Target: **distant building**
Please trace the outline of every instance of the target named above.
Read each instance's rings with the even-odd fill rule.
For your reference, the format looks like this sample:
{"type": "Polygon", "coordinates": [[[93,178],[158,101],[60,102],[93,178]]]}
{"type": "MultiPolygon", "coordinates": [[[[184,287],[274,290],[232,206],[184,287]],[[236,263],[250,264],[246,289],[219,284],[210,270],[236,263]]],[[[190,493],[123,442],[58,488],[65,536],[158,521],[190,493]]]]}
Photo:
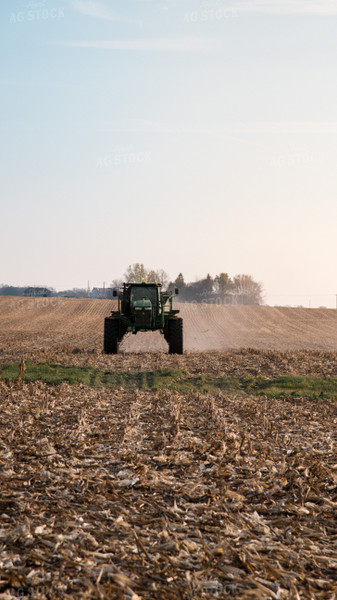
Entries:
{"type": "Polygon", "coordinates": [[[24,290],[24,296],[35,297],[51,297],[52,293],[49,289],[41,287],[29,287],[24,290]]]}
{"type": "Polygon", "coordinates": [[[91,299],[92,298],[99,299],[112,299],[113,297],[113,288],[93,288],[90,294],[91,299]]]}

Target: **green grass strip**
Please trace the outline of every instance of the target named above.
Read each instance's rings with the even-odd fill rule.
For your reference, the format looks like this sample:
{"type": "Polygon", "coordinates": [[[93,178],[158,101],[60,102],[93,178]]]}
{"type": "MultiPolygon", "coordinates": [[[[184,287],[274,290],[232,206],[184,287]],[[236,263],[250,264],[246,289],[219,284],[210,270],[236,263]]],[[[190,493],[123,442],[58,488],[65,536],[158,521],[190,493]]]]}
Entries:
{"type": "MultiPolygon", "coordinates": [[[[41,381],[48,384],[55,385],[65,382],[75,385],[81,384],[92,387],[101,387],[150,390],[168,389],[173,391],[186,392],[216,393],[220,390],[228,393],[238,391],[248,394],[273,398],[306,397],[314,399],[321,398],[337,399],[337,378],[327,377],[326,378],[309,376],[285,376],[269,379],[259,376],[246,375],[242,377],[218,377],[206,374],[190,376],[185,370],[171,369],[159,369],[155,371],[127,372],[100,370],[91,366],[69,366],[47,363],[34,363],[27,361],[23,378],[25,382],[41,381]]],[[[0,364],[0,379],[17,381],[20,369],[19,363],[0,364]]]]}

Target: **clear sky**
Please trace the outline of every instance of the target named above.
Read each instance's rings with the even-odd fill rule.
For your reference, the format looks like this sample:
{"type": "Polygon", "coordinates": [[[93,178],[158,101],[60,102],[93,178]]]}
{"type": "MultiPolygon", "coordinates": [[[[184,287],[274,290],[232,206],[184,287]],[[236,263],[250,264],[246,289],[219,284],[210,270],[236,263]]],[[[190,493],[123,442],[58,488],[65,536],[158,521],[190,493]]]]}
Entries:
{"type": "Polygon", "coordinates": [[[1,212],[0,283],[23,285],[48,285],[57,288],[100,286],[122,276],[129,264],[142,261],[149,268],[164,268],[173,279],[182,271],[186,281],[226,271],[231,276],[245,272],[264,285],[266,303],[336,307],[337,287],[337,75],[337,0],[123,0],[0,0],[0,155],[1,163],[0,194],[1,212]]]}

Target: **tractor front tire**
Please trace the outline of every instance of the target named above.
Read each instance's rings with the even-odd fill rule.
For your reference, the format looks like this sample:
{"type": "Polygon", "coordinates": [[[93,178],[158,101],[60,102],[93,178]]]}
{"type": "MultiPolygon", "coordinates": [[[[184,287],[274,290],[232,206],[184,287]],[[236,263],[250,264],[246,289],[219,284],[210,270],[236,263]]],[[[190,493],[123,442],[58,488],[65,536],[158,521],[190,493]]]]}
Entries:
{"type": "Polygon", "coordinates": [[[119,345],[119,319],[113,319],[106,317],[104,324],[104,354],[117,354],[119,345]]]}
{"type": "Polygon", "coordinates": [[[168,324],[168,334],[169,354],[183,354],[183,318],[176,318],[174,319],[169,319],[168,324]]]}

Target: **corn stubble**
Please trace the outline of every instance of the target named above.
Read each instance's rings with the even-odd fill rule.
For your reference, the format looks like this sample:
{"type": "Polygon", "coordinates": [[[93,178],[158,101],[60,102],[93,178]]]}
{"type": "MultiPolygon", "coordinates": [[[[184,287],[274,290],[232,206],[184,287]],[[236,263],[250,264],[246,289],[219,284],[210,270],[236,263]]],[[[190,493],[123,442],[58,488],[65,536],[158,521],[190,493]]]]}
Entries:
{"type": "MultiPolygon", "coordinates": [[[[228,598],[253,599],[334,599],[337,591],[337,510],[336,402],[318,399],[314,402],[304,398],[275,400],[230,394],[202,395],[190,392],[97,389],[65,384],[50,387],[42,383],[26,383],[22,379],[17,382],[0,382],[0,463],[1,467],[0,598],[79,598],[154,599],[159,600],[228,598]]],[[[287,355],[247,352],[227,363],[232,370],[239,370],[245,362],[253,369],[286,370],[287,355]]],[[[207,369],[223,373],[227,365],[218,354],[175,357],[175,364],[195,372],[207,369]]],[[[130,355],[115,357],[114,368],[135,369],[151,358],[130,355]]],[[[152,363],[160,360],[163,367],[168,356],[152,356],[152,363]]],[[[71,357],[77,361],[91,357],[80,353],[71,357]]]]}

